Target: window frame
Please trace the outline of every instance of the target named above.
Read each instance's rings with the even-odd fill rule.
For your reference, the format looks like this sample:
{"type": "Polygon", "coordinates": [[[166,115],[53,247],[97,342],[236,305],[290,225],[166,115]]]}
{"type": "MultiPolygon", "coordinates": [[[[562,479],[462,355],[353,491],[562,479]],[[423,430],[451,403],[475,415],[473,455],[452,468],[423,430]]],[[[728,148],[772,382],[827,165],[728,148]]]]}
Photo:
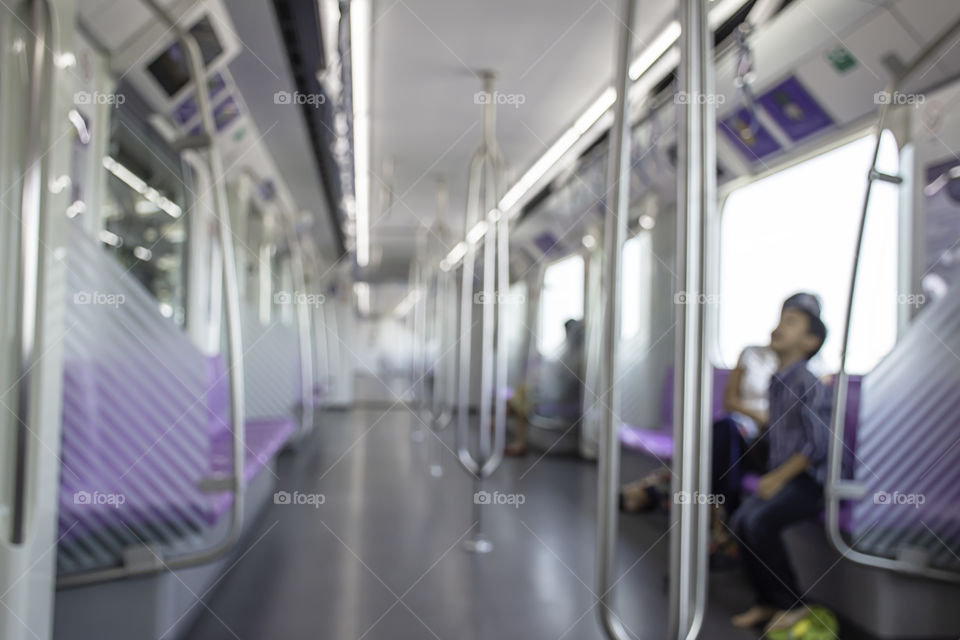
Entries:
{"type": "MultiPolygon", "coordinates": [[[[763,170],[738,177],[718,186],[717,207],[713,222],[708,230],[708,250],[711,256],[707,277],[710,291],[720,292],[722,278],[722,259],[721,232],[729,198],[734,193],[755,183],[810,161],[876,133],[873,120],[867,123],[859,122],[832,134],[803,145],[777,161],[764,164],[763,170]]],[[[910,256],[904,254],[903,218],[912,216],[912,198],[899,197],[897,205],[898,231],[896,265],[898,293],[902,285],[904,269],[909,269],[910,256]]],[[[707,312],[710,341],[709,361],[714,368],[729,368],[720,349],[720,326],[721,304],[709,305],[707,312]]],[[[895,129],[887,126],[880,135],[890,134],[897,149],[900,176],[913,172],[913,166],[904,159],[904,148],[911,140],[899,137],[895,129]]],[[[899,339],[902,326],[898,319],[896,339],[899,339]]],[[[847,279],[852,275],[849,271],[839,275],[847,279]]],[[[911,182],[905,179],[904,186],[911,182]]]]}

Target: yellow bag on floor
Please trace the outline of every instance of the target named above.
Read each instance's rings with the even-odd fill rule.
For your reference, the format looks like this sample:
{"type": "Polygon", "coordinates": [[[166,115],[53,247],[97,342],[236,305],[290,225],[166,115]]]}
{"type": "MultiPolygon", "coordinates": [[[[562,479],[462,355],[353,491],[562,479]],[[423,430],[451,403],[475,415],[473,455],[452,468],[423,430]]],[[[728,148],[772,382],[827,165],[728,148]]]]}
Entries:
{"type": "Polygon", "coordinates": [[[839,626],[836,616],[829,610],[824,607],[815,605],[810,607],[807,615],[789,628],[770,632],[765,636],[771,640],[836,640],[838,636],[839,626]]]}

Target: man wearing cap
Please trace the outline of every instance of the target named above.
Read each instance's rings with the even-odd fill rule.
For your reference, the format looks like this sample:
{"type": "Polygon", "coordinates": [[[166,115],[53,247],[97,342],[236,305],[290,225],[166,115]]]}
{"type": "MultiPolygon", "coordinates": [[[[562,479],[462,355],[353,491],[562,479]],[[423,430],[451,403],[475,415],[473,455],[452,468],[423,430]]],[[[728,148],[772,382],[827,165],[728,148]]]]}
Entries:
{"type": "Polygon", "coordinates": [[[826,329],[820,317],[820,302],[810,293],[798,293],[785,300],[778,326],[772,331],[770,347],[778,356],[779,368],[771,380],[769,394],[769,424],[763,436],[769,443],[768,471],[761,477],[756,493],[741,505],[732,522],[732,530],[742,548],[740,554],[745,573],[756,595],[756,605],[731,619],[735,627],[752,627],[768,623],[767,630],[788,628],[803,618],[807,611],[802,601],[792,566],[781,537],[782,531],[790,525],[816,516],[821,511],[829,440],[830,392],[807,367],[808,362],[820,349],[826,337],[826,329]]]}

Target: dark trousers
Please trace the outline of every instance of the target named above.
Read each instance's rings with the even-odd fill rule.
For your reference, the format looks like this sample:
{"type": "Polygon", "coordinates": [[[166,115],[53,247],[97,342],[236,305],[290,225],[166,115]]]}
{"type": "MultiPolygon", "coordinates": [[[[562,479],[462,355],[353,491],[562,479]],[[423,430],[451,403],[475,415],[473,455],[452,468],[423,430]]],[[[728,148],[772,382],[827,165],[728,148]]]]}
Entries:
{"type": "Polygon", "coordinates": [[[723,496],[723,505],[728,516],[732,516],[740,505],[741,485],[744,472],[764,472],[766,468],[767,454],[767,442],[762,438],[752,444],[748,444],[741,435],[737,423],[730,417],[717,420],[713,425],[712,460],[712,493],[723,496]]]}
{"type": "Polygon", "coordinates": [[[802,602],[794,571],[782,539],[782,532],[790,525],[816,516],[822,508],[823,488],[813,478],[804,473],[792,479],[773,497],[765,500],[755,495],[744,501],[733,520],[732,529],[741,547],[741,559],[745,573],[757,597],[757,604],[788,610],[801,606],[802,602]]]}

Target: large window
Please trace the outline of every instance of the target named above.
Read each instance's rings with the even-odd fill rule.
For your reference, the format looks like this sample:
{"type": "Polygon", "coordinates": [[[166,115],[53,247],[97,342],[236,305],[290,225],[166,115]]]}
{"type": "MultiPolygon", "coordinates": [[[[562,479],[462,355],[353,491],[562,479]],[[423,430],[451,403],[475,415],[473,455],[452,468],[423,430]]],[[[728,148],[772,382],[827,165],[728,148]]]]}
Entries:
{"type": "Polygon", "coordinates": [[[187,202],[184,169],[179,156],[125,104],[118,109],[113,121],[109,154],[101,160],[107,176],[103,215],[104,227],[99,237],[113,251],[124,266],[155,298],[161,312],[181,325],[185,320],[187,202]]]}
{"type": "MultiPolygon", "coordinates": [[[[719,331],[720,358],[725,366],[733,366],[742,348],[751,344],[766,344],[777,321],[782,301],[793,292],[804,290],[820,295],[829,336],[818,359],[822,369],[835,372],[839,364],[850,277],[867,174],[875,138],[868,136],[741,188],[729,195],[722,214],[719,331]]],[[[854,374],[869,371],[890,349],[896,340],[899,188],[886,183],[875,183],[866,228],[854,309],[848,367],[854,374]]],[[[899,152],[892,134],[884,133],[878,167],[885,172],[898,174],[899,152]]]]}
{"type": "Polygon", "coordinates": [[[568,320],[582,320],[584,311],[584,260],[580,255],[574,255],[549,265],[545,271],[541,297],[537,343],[540,353],[549,357],[556,356],[564,342],[566,333],[565,325],[568,320]]]}
{"type": "Polygon", "coordinates": [[[621,339],[628,340],[638,336],[649,321],[650,311],[651,257],[652,251],[650,231],[642,231],[637,235],[624,242],[622,256],[621,315],[621,339]]]}

